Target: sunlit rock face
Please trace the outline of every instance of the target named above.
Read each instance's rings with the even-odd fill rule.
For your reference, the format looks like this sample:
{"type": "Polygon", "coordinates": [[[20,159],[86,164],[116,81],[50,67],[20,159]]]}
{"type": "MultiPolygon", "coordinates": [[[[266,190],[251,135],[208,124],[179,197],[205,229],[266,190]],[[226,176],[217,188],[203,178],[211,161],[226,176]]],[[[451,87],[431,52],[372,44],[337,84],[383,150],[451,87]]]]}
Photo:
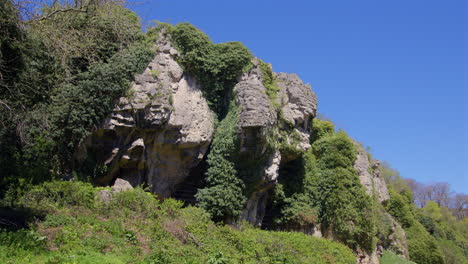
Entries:
{"type": "Polygon", "coordinates": [[[358,150],[358,154],[354,166],[359,175],[360,183],[364,186],[367,193],[369,196],[375,195],[380,203],[382,203],[390,199],[389,193],[384,179],[382,175],[379,167],[381,162],[377,160],[370,160],[368,154],[360,144],[356,143],[356,146],[358,150]]]}
{"type": "Polygon", "coordinates": [[[174,58],[179,54],[166,37],[162,33],[156,44],[157,51],[154,58],[142,74],[136,76],[131,88],[126,96],[120,98],[114,110],[101,126],[87,139],[77,156],[82,160],[89,154],[95,155],[98,162],[105,164],[107,171],[103,176],[97,179],[98,184],[110,185],[114,179],[119,178],[125,179],[133,185],[147,184],[152,191],[162,198],[170,196],[176,185],[184,181],[190,170],[202,160],[212,139],[214,127],[214,116],[201,92],[202,88],[195,78],[184,72],[174,58]]]}

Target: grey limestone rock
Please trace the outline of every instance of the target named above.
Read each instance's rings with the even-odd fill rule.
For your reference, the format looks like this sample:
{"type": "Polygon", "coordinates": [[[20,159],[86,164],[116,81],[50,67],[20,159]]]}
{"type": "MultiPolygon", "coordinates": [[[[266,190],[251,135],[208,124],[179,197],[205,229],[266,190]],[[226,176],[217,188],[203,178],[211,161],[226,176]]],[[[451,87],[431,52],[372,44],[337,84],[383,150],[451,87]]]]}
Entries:
{"type": "Polygon", "coordinates": [[[362,146],[358,143],[354,143],[356,144],[358,150],[358,154],[355,162],[354,167],[358,173],[361,184],[365,187],[367,194],[372,196],[374,193],[377,197],[377,198],[381,203],[386,201],[390,198],[388,190],[384,179],[378,167],[380,163],[379,161],[369,160],[369,156],[362,146]]]}
{"type": "MultiPolygon", "coordinates": [[[[280,89],[277,100],[277,103],[281,105],[281,115],[282,121],[287,123],[292,127],[292,131],[287,134],[286,142],[293,144],[296,149],[300,151],[305,151],[311,147],[309,142],[311,125],[312,119],[316,116],[317,106],[317,99],[315,94],[309,85],[304,84],[302,80],[295,74],[277,73],[275,75],[278,86],[280,89]]],[[[296,159],[298,157],[296,153],[284,153],[283,160],[285,162],[296,159]]]]}
{"type": "Polygon", "coordinates": [[[84,160],[89,152],[95,154],[97,161],[105,164],[109,171],[102,177],[96,180],[99,184],[107,185],[115,178],[124,179],[134,186],[144,183],[148,184],[153,192],[163,198],[170,196],[175,186],[186,178],[191,168],[195,167],[203,158],[211,141],[214,127],[214,116],[202,94],[200,84],[191,76],[184,71],[174,58],[179,54],[162,31],[156,43],[157,52],[154,58],[142,74],[136,76],[131,88],[126,96],[119,99],[114,110],[98,129],[85,141],[77,156],[77,160],[84,160]]]}

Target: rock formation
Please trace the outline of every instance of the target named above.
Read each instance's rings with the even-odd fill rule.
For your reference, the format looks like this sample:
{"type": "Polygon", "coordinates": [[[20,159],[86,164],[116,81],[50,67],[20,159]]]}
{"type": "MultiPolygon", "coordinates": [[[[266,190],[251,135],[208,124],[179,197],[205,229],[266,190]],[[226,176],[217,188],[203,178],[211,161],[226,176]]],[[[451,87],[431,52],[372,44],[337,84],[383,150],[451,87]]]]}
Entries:
{"type": "Polygon", "coordinates": [[[360,144],[356,143],[356,146],[358,150],[358,154],[355,162],[354,167],[358,173],[361,184],[365,187],[367,194],[371,196],[375,194],[379,202],[382,203],[386,201],[390,198],[388,190],[383,177],[379,168],[381,162],[377,160],[370,160],[370,156],[368,154],[360,144]]]}
{"type": "MultiPolygon", "coordinates": [[[[358,152],[354,166],[359,176],[360,182],[364,187],[368,195],[373,196],[374,194],[376,198],[380,203],[384,203],[390,199],[390,196],[384,179],[381,173],[380,161],[372,159],[362,146],[359,143],[355,142],[358,152]]],[[[409,258],[407,246],[406,236],[405,232],[401,226],[395,219],[386,212],[381,212],[385,221],[389,222],[390,229],[390,235],[384,241],[380,241],[375,251],[370,253],[364,252],[358,252],[359,257],[357,264],[370,264],[379,263],[378,259],[383,253],[383,249],[392,249],[394,252],[403,256],[407,259],[409,258]]]]}
{"type": "Polygon", "coordinates": [[[203,159],[212,138],[214,126],[214,116],[201,92],[201,87],[195,78],[184,72],[182,68],[175,60],[178,52],[162,33],[156,44],[157,49],[156,56],[141,75],[137,75],[128,95],[120,98],[110,117],[87,139],[80,155],[82,161],[88,152],[97,155],[96,160],[106,165],[107,173],[96,181],[102,184],[109,184],[117,177],[127,180],[134,186],[145,183],[149,185],[152,191],[162,197],[169,197],[177,184],[181,183],[193,168],[203,159]]]}
{"type": "MultiPolygon", "coordinates": [[[[162,32],[156,43],[156,55],[143,73],[136,76],[129,93],[119,99],[112,113],[93,134],[86,139],[76,157],[78,161],[83,162],[91,157],[99,164],[104,164],[104,171],[102,176],[96,179],[98,184],[120,186],[125,183],[124,188],[145,184],[161,198],[173,196],[177,186],[183,183],[192,172],[202,175],[206,172],[199,168],[195,169],[205,157],[214,134],[215,117],[202,93],[203,88],[193,75],[188,74],[177,62],[178,51],[170,42],[168,37],[162,32]]],[[[253,59],[253,68],[238,77],[237,83],[233,89],[234,100],[240,110],[238,128],[239,150],[239,160],[253,167],[244,176],[253,183],[241,218],[257,226],[261,226],[266,211],[270,190],[277,182],[280,166],[299,158],[303,152],[311,147],[310,142],[311,124],[317,110],[317,99],[310,86],[304,84],[296,74],[273,73],[278,90],[275,98],[270,97],[264,83],[262,70],[259,59],[253,59]]],[[[379,168],[379,162],[370,159],[365,150],[357,142],[358,154],[354,166],[359,175],[360,181],[370,196],[375,195],[381,204],[389,199],[389,194],[379,168]]],[[[392,234],[385,243],[386,248],[390,247],[399,254],[408,256],[405,234],[402,227],[387,213],[392,225],[392,234]]],[[[384,251],[380,243],[374,252],[357,252],[358,258],[357,263],[365,264],[378,263],[378,256],[384,251]]],[[[322,237],[318,226],[314,226],[310,234],[322,237]]],[[[331,230],[322,230],[326,238],[334,239],[331,230]]],[[[102,199],[110,199],[110,191],[101,193],[102,199]]]]}

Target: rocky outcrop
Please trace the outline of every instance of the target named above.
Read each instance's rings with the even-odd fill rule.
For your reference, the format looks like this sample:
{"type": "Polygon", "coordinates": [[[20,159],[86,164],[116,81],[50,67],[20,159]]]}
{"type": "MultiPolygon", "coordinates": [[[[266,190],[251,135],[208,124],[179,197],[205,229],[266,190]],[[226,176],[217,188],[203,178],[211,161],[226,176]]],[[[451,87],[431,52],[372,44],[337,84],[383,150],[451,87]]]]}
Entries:
{"type": "Polygon", "coordinates": [[[283,152],[283,158],[282,162],[287,162],[298,158],[298,153],[305,151],[311,147],[309,143],[311,123],[316,114],[317,108],[317,99],[315,94],[309,85],[304,84],[300,78],[295,74],[277,73],[275,76],[277,84],[280,89],[278,95],[277,102],[281,107],[280,116],[283,129],[288,130],[287,133],[284,133],[286,143],[298,151],[293,151],[283,152]]]}
{"type": "Polygon", "coordinates": [[[354,166],[359,175],[360,182],[365,188],[367,194],[371,196],[375,194],[377,198],[380,203],[387,201],[390,198],[388,190],[384,179],[379,168],[380,162],[376,160],[371,160],[368,154],[360,144],[356,143],[356,146],[358,150],[358,154],[354,166]]]}
{"type": "Polygon", "coordinates": [[[98,192],[97,196],[98,200],[99,200],[107,204],[109,204],[112,198],[113,194],[130,190],[134,189],[133,188],[130,183],[122,179],[118,178],[117,178],[114,183],[111,189],[109,190],[102,190],[98,192]]]}
{"type": "MultiPolygon", "coordinates": [[[[354,167],[358,173],[360,182],[370,196],[374,195],[380,203],[384,203],[390,199],[389,193],[384,179],[381,172],[380,165],[380,161],[371,159],[369,154],[365,150],[359,143],[355,142],[358,152],[354,166],[354,167]]],[[[366,252],[358,252],[357,264],[379,264],[378,258],[383,254],[383,250],[386,249],[391,250],[407,259],[409,258],[406,236],[405,232],[399,223],[389,214],[383,211],[379,213],[382,215],[382,219],[389,228],[389,237],[381,238],[375,251],[370,253],[366,252]]]]}
{"type": "Polygon", "coordinates": [[[387,244],[385,245],[386,249],[387,249],[391,250],[397,254],[402,256],[406,259],[409,259],[408,245],[407,242],[406,234],[404,230],[400,224],[391,216],[387,213],[384,213],[387,215],[391,222],[390,227],[390,234],[387,239],[387,244]]]}
{"type": "Polygon", "coordinates": [[[97,179],[98,183],[108,185],[114,179],[118,177],[126,180],[134,186],[145,183],[150,187],[151,191],[163,198],[170,196],[175,186],[183,181],[189,173],[190,169],[194,167],[202,160],[212,139],[214,123],[214,116],[202,94],[200,84],[191,76],[183,71],[174,58],[179,54],[162,32],[156,44],[157,52],[154,58],[142,74],[137,75],[127,96],[121,97],[112,113],[105,121],[85,142],[78,158],[83,160],[87,157],[87,153],[94,153],[96,162],[104,164],[107,169],[103,176],[97,179]]]}
{"type": "Polygon", "coordinates": [[[248,72],[243,74],[234,88],[234,93],[236,96],[236,103],[241,109],[239,118],[240,160],[250,164],[249,160],[257,160],[259,163],[250,166],[258,166],[259,168],[249,175],[258,187],[250,196],[241,217],[255,225],[260,226],[265,212],[265,208],[268,197],[267,191],[275,184],[278,176],[279,164],[281,160],[281,155],[273,146],[269,145],[268,139],[276,128],[277,120],[277,114],[268,96],[262,80],[262,73],[257,59],[253,60],[254,67],[248,72]]]}

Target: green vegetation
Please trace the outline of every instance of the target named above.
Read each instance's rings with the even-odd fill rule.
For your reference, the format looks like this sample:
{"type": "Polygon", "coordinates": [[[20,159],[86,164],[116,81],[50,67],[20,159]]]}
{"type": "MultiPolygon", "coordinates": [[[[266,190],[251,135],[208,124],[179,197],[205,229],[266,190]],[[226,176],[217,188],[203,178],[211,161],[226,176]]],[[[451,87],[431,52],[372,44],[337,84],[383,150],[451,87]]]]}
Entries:
{"type": "Polygon", "coordinates": [[[215,134],[210,152],[208,155],[208,169],[206,175],[206,179],[207,187],[199,190],[196,196],[200,204],[200,207],[204,208],[214,219],[219,220],[230,221],[239,216],[246,201],[244,194],[245,186],[243,182],[238,176],[236,166],[238,147],[237,127],[239,115],[239,110],[234,105],[227,115],[220,123],[215,134]]]}
{"type": "Polygon", "coordinates": [[[2,173],[0,180],[0,198],[7,193],[12,199],[29,185],[56,178],[60,175],[69,174],[78,169],[75,163],[73,154],[80,143],[94,128],[98,126],[113,108],[115,99],[132,91],[127,92],[134,75],[144,69],[152,57],[151,44],[141,31],[138,16],[115,1],[107,1],[92,4],[87,1],[44,6],[38,20],[26,21],[22,20],[10,1],[2,1],[0,16],[2,32],[0,60],[0,106],[0,114],[2,118],[0,126],[0,169],[2,173]],[[58,10],[71,10],[67,12],[55,12],[58,10]]]}
{"type": "Polygon", "coordinates": [[[363,249],[370,252],[375,246],[376,229],[372,199],[365,192],[359,181],[359,177],[353,166],[357,153],[352,140],[343,132],[335,133],[333,125],[330,121],[315,120],[312,128],[314,140],[310,150],[304,154],[302,160],[294,161],[280,172],[280,184],[275,191],[275,206],[281,209],[275,223],[288,226],[292,224],[303,226],[319,223],[326,229],[330,230],[342,242],[354,249],[363,249]],[[287,175],[287,178],[282,178],[281,175],[287,175]]]}
{"type": "Polygon", "coordinates": [[[265,88],[266,88],[266,92],[270,99],[271,104],[279,111],[280,106],[277,101],[277,95],[280,89],[279,88],[276,82],[275,77],[272,71],[271,66],[260,60],[259,59],[259,64],[262,74],[262,81],[265,88]]]}
{"type": "Polygon", "coordinates": [[[250,52],[244,45],[239,42],[231,42],[216,44],[212,43],[208,36],[195,27],[187,23],[182,23],[172,27],[170,31],[173,40],[178,49],[182,54],[178,60],[185,70],[194,75],[203,85],[203,92],[208,101],[210,106],[222,119],[227,112],[231,96],[231,92],[236,82],[236,78],[250,66],[252,56],[250,52]]]}
{"type": "Polygon", "coordinates": [[[43,214],[42,220],[37,221],[27,229],[0,231],[0,262],[5,263],[167,263],[338,263],[355,263],[355,257],[349,249],[338,243],[297,233],[264,231],[253,228],[246,224],[236,227],[215,225],[209,218],[208,214],[201,209],[193,207],[181,208],[181,203],[171,199],[161,202],[152,195],[139,189],[115,194],[109,204],[96,199],[99,189],[83,183],[75,182],[51,182],[36,187],[22,197],[20,203],[24,208],[43,214]]]}
{"type": "Polygon", "coordinates": [[[380,264],[416,264],[415,262],[409,261],[398,255],[390,251],[385,251],[383,255],[380,259],[380,264]]]}
{"type": "Polygon", "coordinates": [[[446,264],[464,263],[468,263],[468,224],[460,221],[457,221],[448,208],[441,206],[429,200],[425,207],[419,210],[417,214],[417,219],[431,235],[435,238],[438,245],[444,255],[446,264]]]}
{"type": "MultiPolygon", "coordinates": [[[[408,243],[408,248],[410,259],[411,260],[419,264],[430,264],[445,263],[444,256],[437,243],[436,239],[429,234],[421,223],[417,221],[415,214],[416,209],[412,201],[411,191],[409,191],[405,188],[403,188],[401,193],[397,192],[392,185],[389,185],[390,193],[390,200],[386,203],[386,208],[389,213],[396,218],[405,230],[408,243]]],[[[399,184],[396,186],[401,186],[401,181],[395,181],[399,184]]]]}

